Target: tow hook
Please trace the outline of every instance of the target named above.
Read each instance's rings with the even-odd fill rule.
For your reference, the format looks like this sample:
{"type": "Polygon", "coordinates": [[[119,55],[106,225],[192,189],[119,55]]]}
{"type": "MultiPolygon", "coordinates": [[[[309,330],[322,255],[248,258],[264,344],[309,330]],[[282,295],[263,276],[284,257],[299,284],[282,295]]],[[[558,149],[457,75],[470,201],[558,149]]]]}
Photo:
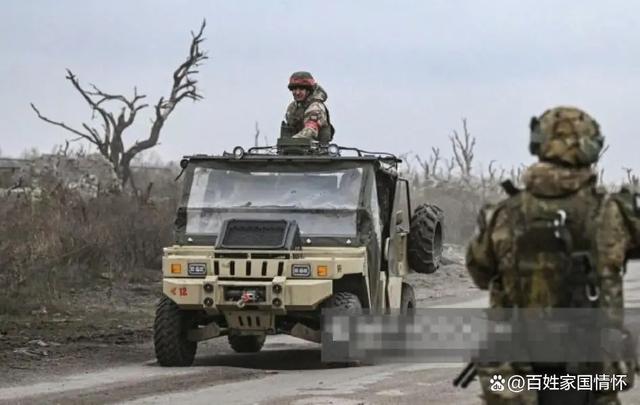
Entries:
{"type": "Polygon", "coordinates": [[[238,308],[242,309],[247,303],[254,302],[256,298],[254,292],[244,291],[243,292],[240,298],[236,304],[238,308]]]}

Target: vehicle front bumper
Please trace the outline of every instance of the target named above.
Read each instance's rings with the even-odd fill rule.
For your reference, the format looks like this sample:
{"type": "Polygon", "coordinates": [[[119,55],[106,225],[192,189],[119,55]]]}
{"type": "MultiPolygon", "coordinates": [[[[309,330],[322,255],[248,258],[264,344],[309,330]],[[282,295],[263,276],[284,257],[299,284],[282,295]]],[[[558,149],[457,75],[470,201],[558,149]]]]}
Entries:
{"type": "Polygon", "coordinates": [[[312,310],[332,294],[332,280],[306,279],[289,279],[283,276],[277,276],[270,280],[259,281],[249,280],[244,281],[232,280],[219,280],[219,276],[208,276],[204,278],[163,278],[163,293],[184,309],[203,309],[210,313],[216,313],[227,310],[249,309],[263,311],[268,311],[278,314],[284,314],[288,311],[299,310],[312,310]],[[225,299],[225,288],[244,289],[250,290],[258,288],[264,288],[265,295],[263,300],[256,302],[247,301],[242,304],[237,301],[225,299]]]}

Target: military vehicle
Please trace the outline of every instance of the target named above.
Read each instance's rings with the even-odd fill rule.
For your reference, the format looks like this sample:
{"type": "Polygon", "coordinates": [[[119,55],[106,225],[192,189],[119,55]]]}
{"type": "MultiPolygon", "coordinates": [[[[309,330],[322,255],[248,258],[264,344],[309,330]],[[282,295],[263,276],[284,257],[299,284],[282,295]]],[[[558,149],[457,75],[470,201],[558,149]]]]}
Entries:
{"type": "Polygon", "coordinates": [[[195,155],[183,158],[184,192],[177,212],[175,245],[163,249],[163,296],[158,305],[154,326],[154,341],[157,360],[161,366],[187,366],[193,363],[198,341],[226,335],[232,349],[239,353],[256,352],[261,349],[268,334],[284,333],[317,342],[321,339],[321,310],[327,308],[350,311],[360,309],[409,311],[416,306],[413,288],[403,280],[410,270],[428,274],[439,267],[442,252],[443,218],[441,210],[433,205],[419,205],[412,216],[408,181],[399,177],[397,169],[400,159],[388,153],[373,153],[354,148],[318,144],[305,139],[283,139],[274,147],[237,148],[220,156],[195,155]]]}

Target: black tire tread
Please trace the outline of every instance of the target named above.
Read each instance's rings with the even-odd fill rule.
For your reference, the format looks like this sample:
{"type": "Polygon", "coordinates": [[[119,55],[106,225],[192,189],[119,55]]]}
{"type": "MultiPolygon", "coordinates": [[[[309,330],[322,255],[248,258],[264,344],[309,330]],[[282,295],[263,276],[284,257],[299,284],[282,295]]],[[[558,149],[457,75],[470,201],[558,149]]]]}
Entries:
{"type": "Polygon", "coordinates": [[[426,204],[421,204],[415,210],[411,220],[411,226],[408,243],[408,258],[410,268],[419,273],[432,273],[438,269],[441,263],[442,254],[443,222],[444,217],[443,212],[440,208],[434,205],[426,204]],[[440,229],[439,242],[438,247],[436,231],[440,229]]]}
{"type": "MultiPolygon", "coordinates": [[[[362,307],[361,301],[357,295],[349,292],[335,292],[329,299],[324,302],[324,307],[327,308],[343,311],[348,314],[350,313],[357,314],[361,311],[362,307]]],[[[360,361],[348,361],[344,362],[334,362],[324,363],[331,368],[341,368],[352,367],[360,365],[360,361]]]]}
{"type": "Polygon", "coordinates": [[[357,295],[347,292],[336,292],[326,301],[325,308],[340,309],[344,310],[348,312],[354,311],[358,311],[362,309],[362,305],[360,300],[357,295]]]}
{"type": "Polygon", "coordinates": [[[197,348],[197,342],[188,341],[186,337],[187,331],[189,325],[188,318],[170,298],[163,296],[157,306],[154,324],[154,347],[157,360],[161,366],[170,367],[184,367],[192,365],[197,348]]]}

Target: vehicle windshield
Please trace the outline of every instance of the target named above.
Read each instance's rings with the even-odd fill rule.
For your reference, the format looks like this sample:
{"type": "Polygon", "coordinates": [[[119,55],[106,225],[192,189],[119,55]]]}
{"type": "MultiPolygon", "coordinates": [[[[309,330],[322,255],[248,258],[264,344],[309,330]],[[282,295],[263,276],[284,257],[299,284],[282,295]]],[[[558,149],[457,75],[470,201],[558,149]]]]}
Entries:
{"type": "Polygon", "coordinates": [[[341,236],[356,236],[356,211],[358,207],[361,192],[363,172],[363,168],[305,172],[277,171],[271,170],[225,169],[202,167],[195,167],[187,205],[187,234],[218,234],[223,221],[227,219],[285,219],[296,220],[302,235],[341,236]]]}

